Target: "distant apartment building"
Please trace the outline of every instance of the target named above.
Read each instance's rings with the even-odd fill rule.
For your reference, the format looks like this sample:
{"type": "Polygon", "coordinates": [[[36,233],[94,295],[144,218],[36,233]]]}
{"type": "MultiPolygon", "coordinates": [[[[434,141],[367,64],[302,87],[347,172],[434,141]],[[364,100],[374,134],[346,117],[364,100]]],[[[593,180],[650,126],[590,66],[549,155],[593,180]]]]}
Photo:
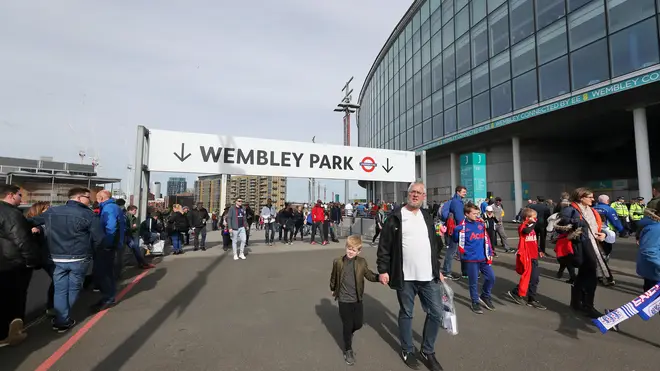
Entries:
{"type": "Polygon", "coordinates": [[[167,196],[173,196],[181,193],[185,193],[187,188],[187,182],[186,178],[180,177],[170,177],[167,182],[167,196]]]}
{"type": "Polygon", "coordinates": [[[265,204],[267,199],[272,198],[274,205],[279,208],[283,208],[286,197],[286,178],[280,177],[250,176],[230,176],[228,180],[226,199],[221,203],[222,175],[200,176],[195,187],[195,201],[203,203],[206,208],[212,211],[224,209],[225,205],[232,204],[239,197],[243,199],[244,203],[248,203],[257,213],[265,204]]]}

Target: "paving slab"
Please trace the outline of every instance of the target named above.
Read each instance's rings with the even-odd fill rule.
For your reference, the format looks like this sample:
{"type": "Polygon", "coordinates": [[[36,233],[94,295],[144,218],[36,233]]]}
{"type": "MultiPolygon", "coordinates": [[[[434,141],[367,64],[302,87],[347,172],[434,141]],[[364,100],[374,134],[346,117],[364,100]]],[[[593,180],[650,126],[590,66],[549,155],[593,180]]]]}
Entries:
{"type": "MultiPolygon", "coordinates": [[[[400,362],[397,323],[398,305],[394,291],[379,284],[367,283],[364,305],[365,327],[355,335],[354,346],[358,363],[353,368],[344,364],[340,349],[341,327],[336,304],[331,298],[328,285],[332,259],[342,254],[343,243],[323,246],[297,242],[292,245],[264,246],[263,241],[256,239],[246,260],[236,261],[217,244],[219,233],[210,232],[208,251],[189,252],[180,256],[167,256],[113,308],[84,335],[51,369],[63,371],[158,370],[251,370],[324,371],[353,369],[386,371],[408,369],[400,362]]],[[[621,325],[622,333],[601,334],[588,320],[568,310],[570,285],[555,278],[557,266],[553,258],[541,262],[540,300],[549,308],[545,312],[508,302],[504,294],[518,281],[513,255],[501,254],[494,267],[497,278],[494,291],[495,311],[476,316],[468,308],[469,300],[465,281],[451,282],[456,294],[459,334],[454,336],[441,332],[436,345],[437,355],[446,370],[633,370],[638,371],[657,370],[656,356],[660,348],[660,320],[655,318],[647,322],[635,317],[621,325]]],[[[34,370],[74,334],[54,335],[44,320],[31,327],[29,339],[19,347],[0,349],[0,369],[5,370],[34,370]]],[[[641,282],[630,265],[628,247],[614,246],[624,259],[614,259],[611,264],[617,272],[617,285],[612,288],[598,287],[596,303],[602,308],[619,306],[641,292],[641,282]]],[[[424,316],[418,304],[415,309],[414,336],[416,344],[420,343],[424,316]]],[[[374,269],[376,248],[365,246],[363,255],[374,269]]],[[[77,319],[86,320],[85,302],[76,309],[77,319]]]]}

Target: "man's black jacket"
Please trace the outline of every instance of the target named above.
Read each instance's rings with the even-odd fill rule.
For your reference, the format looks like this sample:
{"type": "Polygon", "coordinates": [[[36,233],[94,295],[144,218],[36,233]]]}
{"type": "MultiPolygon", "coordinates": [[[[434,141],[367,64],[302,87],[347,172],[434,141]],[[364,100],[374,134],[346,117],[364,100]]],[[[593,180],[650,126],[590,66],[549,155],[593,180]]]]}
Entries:
{"type": "Polygon", "coordinates": [[[191,227],[196,228],[200,228],[205,226],[205,224],[210,218],[208,211],[203,207],[198,209],[194,209],[189,212],[190,216],[190,221],[191,227]]]}
{"type": "MultiPolygon", "coordinates": [[[[393,289],[402,289],[404,281],[403,272],[402,245],[401,207],[392,212],[386,219],[382,229],[377,254],[377,269],[380,274],[386,273],[389,274],[389,286],[393,289]]],[[[432,268],[434,279],[438,280],[440,271],[439,252],[442,247],[438,245],[442,240],[436,237],[433,220],[429,213],[423,209],[419,209],[422,213],[427,226],[429,239],[431,248],[432,268]]]]}
{"type": "Polygon", "coordinates": [[[540,227],[546,225],[547,221],[551,214],[551,211],[549,207],[544,203],[537,203],[527,206],[537,212],[537,219],[538,219],[537,223],[540,227]]]}
{"type": "Polygon", "coordinates": [[[31,231],[31,227],[21,212],[17,207],[0,200],[0,271],[5,271],[17,268],[40,265],[41,261],[41,250],[32,235],[31,231]]]}

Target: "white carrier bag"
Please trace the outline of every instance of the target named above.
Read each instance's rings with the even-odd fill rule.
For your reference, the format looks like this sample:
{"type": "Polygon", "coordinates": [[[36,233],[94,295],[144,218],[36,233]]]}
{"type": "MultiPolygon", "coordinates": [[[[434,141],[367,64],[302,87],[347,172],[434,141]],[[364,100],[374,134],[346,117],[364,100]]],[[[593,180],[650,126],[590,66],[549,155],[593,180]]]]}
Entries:
{"type": "Polygon", "coordinates": [[[454,302],[454,292],[447,283],[443,281],[442,283],[443,289],[442,299],[443,309],[443,328],[449,333],[453,335],[458,335],[457,319],[454,302]]]}
{"type": "Polygon", "coordinates": [[[163,255],[164,253],[165,241],[159,238],[152,246],[151,250],[151,254],[154,255],[163,255]]]}

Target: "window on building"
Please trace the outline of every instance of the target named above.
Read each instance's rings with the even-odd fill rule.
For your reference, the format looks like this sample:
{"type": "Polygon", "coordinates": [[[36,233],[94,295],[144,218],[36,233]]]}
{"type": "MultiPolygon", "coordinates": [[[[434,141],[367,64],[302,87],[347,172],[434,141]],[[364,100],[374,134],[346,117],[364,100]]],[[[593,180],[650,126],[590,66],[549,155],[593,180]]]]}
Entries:
{"type": "Polygon", "coordinates": [[[420,12],[419,10],[421,20],[422,24],[428,19],[430,15],[429,6],[429,1],[426,1],[420,8],[420,12]]]}
{"type": "Polygon", "coordinates": [[[473,26],[480,21],[487,15],[486,0],[472,0],[471,5],[472,23],[471,23],[473,26]]]}
{"type": "Polygon", "coordinates": [[[490,65],[490,70],[491,86],[499,85],[501,83],[510,79],[510,60],[509,49],[496,56],[491,60],[490,65]]]}
{"type": "Polygon", "coordinates": [[[418,103],[420,104],[416,104],[413,109],[413,120],[414,126],[418,125],[419,124],[423,121],[422,112],[422,103],[418,103]]]}
{"type": "Polygon", "coordinates": [[[460,37],[469,30],[470,26],[470,20],[469,7],[465,7],[456,15],[455,20],[455,33],[456,37],[460,37]]]}
{"type": "Polygon", "coordinates": [[[565,15],[565,7],[564,0],[536,0],[537,27],[537,31],[552,23],[558,19],[565,15]]]}
{"type": "Polygon", "coordinates": [[[490,88],[489,77],[489,64],[490,63],[486,62],[472,71],[472,86],[473,94],[475,95],[487,90],[490,88]]]}
{"type": "Polygon", "coordinates": [[[456,42],[456,75],[459,76],[469,71],[471,67],[470,58],[470,35],[466,33],[463,37],[459,38],[456,42]]]}
{"type": "Polygon", "coordinates": [[[440,90],[443,85],[443,79],[442,60],[441,56],[437,56],[432,60],[431,64],[432,72],[431,71],[432,77],[432,89],[434,92],[440,90]]]}
{"type": "Polygon", "coordinates": [[[442,4],[442,12],[443,24],[445,24],[453,18],[454,14],[453,0],[444,0],[442,4]]]}
{"type": "Polygon", "coordinates": [[[430,12],[432,13],[439,8],[440,8],[441,4],[441,0],[429,0],[430,6],[430,12]]]}
{"type": "Polygon", "coordinates": [[[422,84],[422,100],[432,94],[432,84],[433,83],[431,73],[431,66],[432,65],[428,64],[422,68],[422,76],[421,80],[422,84]]]}
{"type": "Polygon", "coordinates": [[[407,110],[413,107],[414,103],[414,99],[413,90],[414,92],[413,85],[413,80],[411,79],[407,81],[406,86],[406,110],[407,110]]]}
{"type": "Polygon", "coordinates": [[[422,98],[422,87],[421,78],[422,80],[421,72],[417,72],[419,73],[416,73],[413,79],[414,85],[414,104],[421,102],[422,98]]]}
{"type": "Polygon", "coordinates": [[[538,63],[543,64],[567,53],[566,22],[564,19],[549,26],[541,31],[537,34],[538,40],[537,50],[538,52],[538,63]]]}
{"type": "Polygon", "coordinates": [[[420,125],[415,126],[414,131],[414,146],[418,146],[422,144],[423,136],[423,128],[422,124],[418,124],[420,125]]]}
{"type": "Polygon", "coordinates": [[[428,42],[422,47],[421,54],[421,66],[425,66],[430,62],[431,58],[431,46],[430,42],[428,42]]]}
{"type": "Polygon", "coordinates": [[[489,56],[488,51],[488,40],[487,25],[486,21],[484,21],[473,28],[471,31],[472,67],[475,67],[488,60],[489,56]]]}
{"type": "Polygon", "coordinates": [[[399,133],[403,133],[406,131],[407,127],[407,124],[406,115],[404,112],[399,118],[399,133]]]}
{"type": "Polygon", "coordinates": [[[489,45],[490,49],[490,57],[496,55],[509,47],[509,30],[508,11],[508,7],[505,5],[489,15],[488,19],[489,27],[489,37],[490,41],[489,45]]]}
{"type": "Polygon", "coordinates": [[[406,80],[408,80],[412,79],[413,75],[413,61],[412,59],[407,62],[405,67],[406,75],[406,80]]]}
{"type": "Polygon", "coordinates": [[[450,82],[455,80],[455,71],[456,73],[455,65],[455,60],[454,45],[452,45],[443,51],[443,84],[445,85],[450,82]]]}
{"type": "Polygon", "coordinates": [[[655,5],[653,0],[606,0],[607,2],[609,30],[611,34],[648,17],[655,13],[655,5]]]}
{"type": "Polygon", "coordinates": [[[410,128],[414,127],[415,122],[414,121],[414,109],[412,108],[406,112],[406,124],[407,122],[406,128],[408,129],[412,129],[410,128]]]}
{"type": "Polygon", "coordinates": [[[444,104],[445,110],[450,107],[454,106],[456,103],[456,89],[455,82],[452,82],[444,87],[443,91],[444,93],[444,104]]]}
{"type": "Polygon", "coordinates": [[[433,98],[429,97],[422,102],[422,120],[426,120],[432,117],[433,112],[432,111],[432,99],[433,98]]]}
{"type": "Polygon", "coordinates": [[[430,20],[431,24],[430,29],[431,35],[434,35],[441,30],[442,26],[442,16],[441,9],[438,9],[432,13],[430,20]]]}
{"type": "Polygon", "coordinates": [[[513,80],[513,107],[514,111],[534,104],[538,103],[537,78],[537,70],[532,70],[518,77],[513,80]]]}
{"type": "Polygon", "coordinates": [[[452,108],[445,111],[444,114],[444,135],[448,135],[453,133],[457,131],[457,126],[456,109],[457,108],[453,107],[452,108]]]}
{"type": "Polygon", "coordinates": [[[473,98],[473,119],[474,123],[478,123],[486,121],[490,119],[490,95],[489,91],[487,91],[478,95],[473,98]]]}
{"type": "Polygon", "coordinates": [[[570,64],[571,62],[572,89],[576,90],[608,80],[610,75],[609,72],[607,42],[605,38],[571,53],[570,64]]]}
{"type": "Polygon", "coordinates": [[[491,89],[491,103],[492,117],[497,117],[511,112],[512,108],[512,102],[511,85],[510,81],[509,81],[502,84],[491,89]]]}
{"type": "Polygon", "coordinates": [[[406,131],[399,136],[400,148],[402,150],[408,150],[407,143],[407,131],[406,131]]]}
{"type": "Polygon", "coordinates": [[[513,45],[534,33],[534,12],[532,0],[510,0],[510,14],[511,42],[513,45]]]}
{"type": "Polygon", "coordinates": [[[471,97],[471,75],[468,73],[461,77],[457,79],[457,100],[459,103],[471,97]]]}
{"type": "Polygon", "coordinates": [[[437,33],[431,37],[431,52],[432,58],[434,58],[442,53],[442,42],[441,33],[437,33]]]}
{"type": "Polygon", "coordinates": [[[427,20],[427,21],[423,23],[421,29],[420,28],[421,38],[421,44],[423,45],[429,41],[431,36],[430,29],[430,20],[427,20]]]}
{"type": "Polygon", "coordinates": [[[498,8],[501,4],[502,4],[507,0],[488,0],[488,11],[491,12],[498,8]]]}
{"type": "Polygon", "coordinates": [[[455,6],[456,12],[458,12],[469,3],[470,0],[455,0],[455,6]]]}
{"type": "MultiPolygon", "coordinates": [[[[571,12],[577,9],[583,5],[593,0],[567,0],[568,13],[569,12],[571,12]]],[[[600,1],[602,0],[597,0],[600,1]]]]}
{"type": "Polygon", "coordinates": [[[516,45],[511,48],[511,60],[513,76],[516,76],[536,67],[536,47],[534,35],[516,45]]]}
{"type": "Polygon", "coordinates": [[[433,139],[441,138],[444,134],[444,130],[443,115],[444,114],[440,113],[436,115],[435,115],[432,120],[432,129],[433,139]]]}
{"type": "Polygon", "coordinates": [[[568,64],[568,58],[565,56],[539,68],[539,79],[540,101],[544,101],[567,93],[570,91],[569,83],[568,64]]]}
{"type": "Polygon", "coordinates": [[[436,91],[432,96],[432,103],[433,115],[437,115],[438,113],[442,113],[444,109],[443,104],[443,92],[441,91],[436,91]]]}
{"type": "Polygon", "coordinates": [[[425,143],[433,139],[432,129],[433,129],[432,125],[432,121],[433,120],[429,119],[425,121],[424,121],[422,125],[423,131],[422,143],[425,143]]]}
{"type": "Polygon", "coordinates": [[[410,150],[414,148],[414,133],[413,129],[409,129],[407,132],[406,136],[407,140],[406,146],[408,150],[410,150]]]}
{"type": "Polygon", "coordinates": [[[575,50],[605,36],[606,32],[604,6],[602,1],[596,1],[581,8],[568,16],[569,38],[571,50],[575,50]]]}
{"type": "Polygon", "coordinates": [[[413,45],[410,39],[406,43],[405,47],[406,59],[408,61],[412,59],[413,53],[413,45]]]}
{"type": "Polygon", "coordinates": [[[458,130],[464,129],[469,127],[473,125],[472,116],[472,104],[471,100],[468,100],[458,105],[457,113],[458,115],[458,130]]]}
{"type": "Polygon", "coordinates": [[[455,39],[454,30],[454,21],[452,20],[446,24],[443,28],[442,30],[443,44],[443,49],[447,48],[449,45],[453,43],[455,39]]]}
{"type": "Polygon", "coordinates": [[[618,32],[610,37],[610,45],[612,76],[613,78],[659,63],[658,48],[658,32],[655,17],[618,32]]]}
{"type": "Polygon", "coordinates": [[[413,74],[414,74],[418,73],[421,69],[422,64],[421,63],[421,51],[419,51],[413,55],[413,74]]]}

